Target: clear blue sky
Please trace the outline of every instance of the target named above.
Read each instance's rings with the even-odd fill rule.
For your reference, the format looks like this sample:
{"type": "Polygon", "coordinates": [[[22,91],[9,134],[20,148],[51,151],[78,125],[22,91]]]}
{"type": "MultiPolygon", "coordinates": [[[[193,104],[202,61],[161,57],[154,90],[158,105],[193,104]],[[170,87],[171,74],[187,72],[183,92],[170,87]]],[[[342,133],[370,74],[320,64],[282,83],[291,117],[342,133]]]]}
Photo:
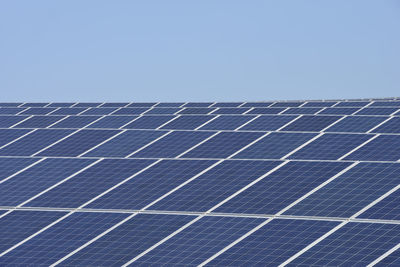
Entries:
{"type": "Polygon", "coordinates": [[[358,98],[400,96],[400,0],[345,0],[323,1],[314,0],[270,1],[200,0],[194,1],[156,0],[128,1],[74,0],[54,1],[2,0],[0,6],[0,101],[249,101],[301,99],[358,98]]]}

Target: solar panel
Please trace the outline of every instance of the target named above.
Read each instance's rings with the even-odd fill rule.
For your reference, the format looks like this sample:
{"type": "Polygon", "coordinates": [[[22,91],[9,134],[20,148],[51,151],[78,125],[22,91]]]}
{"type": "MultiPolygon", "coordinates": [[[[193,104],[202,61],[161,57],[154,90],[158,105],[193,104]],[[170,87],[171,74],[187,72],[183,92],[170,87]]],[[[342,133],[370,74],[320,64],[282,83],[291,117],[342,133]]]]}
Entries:
{"type": "Polygon", "coordinates": [[[378,99],[247,102],[207,102],[35,103],[0,103],[0,266],[53,265],[107,266],[111,265],[172,266],[261,266],[312,265],[349,266],[384,265],[396,266],[400,264],[400,126],[399,113],[400,101],[396,98],[378,99]]]}

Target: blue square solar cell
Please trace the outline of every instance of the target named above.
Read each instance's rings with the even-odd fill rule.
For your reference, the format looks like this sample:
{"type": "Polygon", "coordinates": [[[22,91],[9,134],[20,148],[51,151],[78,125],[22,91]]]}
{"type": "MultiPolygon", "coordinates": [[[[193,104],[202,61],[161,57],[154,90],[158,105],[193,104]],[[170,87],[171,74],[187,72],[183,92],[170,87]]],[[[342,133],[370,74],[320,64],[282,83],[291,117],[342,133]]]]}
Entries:
{"type": "Polygon", "coordinates": [[[116,107],[112,108],[113,107],[102,107],[98,108],[90,108],[81,114],[84,115],[107,115],[113,112],[118,109],[116,107]]]}
{"type": "Polygon", "coordinates": [[[290,159],[304,159],[327,160],[334,160],[338,159],[355,148],[368,140],[375,135],[359,134],[324,134],[304,147],[288,157],[290,159]]]}
{"type": "Polygon", "coordinates": [[[272,102],[247,102],[240,107],[269,107],[274,103],[272,102]]]}
{"type": "Polygon", "coordinates": [[[34,116],[15,126],[15,128],[45,128],[54,123],[64,118],[64,116],[44,116],[36,115],[38,116],[34,116]]]}
{"type": "Polygon", "coordinates": [[[12,175],[25,168],[37,161],[39,159],[27,158],[0,158],[0,183],[3,179],[7,178],[11,175],[12,175]]]}
{"type": "Polygon", "coordinates": [[[52,103],[49,105],[47,106],[50,107],[70,107],[76,103],[59,102],[56,103],[52,103]]]}
{"type": "Polygon", "coordinates": [[[27,118],[29,116],[13,116],[4,115],[0,116],[0,128],[8,128],[17,123],[27,118]]]}
{"type": "Polygon", "coordinates": [[[128,108],[122,108],[114,112],[113,115],[139,115],[146,112],[146,111],[150,109],[146,107],[132,107],[128,108]]]}
{"type": "Polygon", "coordinates": [[[400,266],[400,250],[398,247],[397,250],[393,252],[389,255],[384,258],[377,264],[374,266],[400,266]]]}
{"type": "MultiPolygon", "coordinates": [[[[72,133],[74,130],[56,130],[44,129],[40,129],[30,133],[30,134],[16,141],[1,149],[0,150],[0,156],[30,156],[42,149],[52,144],[62,138],[72,133]]],[[[0,141],[1,139],[1,129],[0,131],[0,141]]],[[[24,132],[27,130],[23,130],[24,132]]]]}
{"type": "Polygon", "coordinates": [[[248,116],[244,115],[242,116],[236,115],[238,116],[232,115],[233,116],[227,115],[222,115],[224,116],[220,116],[201,127],[199,130],[234,130],[236,129],[245,123],[254,118],[254,116],[248,116]]]}
{"type": "Polygon", "coordinates": [[[97,107],[101,105],[103,103],[97,102],[99,103],[94,103],[92,102],[88,103],[80,102],[82,103],[78,103],[73,106],[74,107],[97,107]]]}
{"type": "Polygon", "coordinates": [[[210,132],[183,131],[174,131],[157,141],[143,149],[132,155],[131,157],[158,158],[172,158],[176,157],[187,150],[205,139],[209,137],[214,133],[210,132]]]}
{"type": "MultiPolygon", "coordinates": [[[[0,258],[0,265],[4,264],[8,265],[25,266],[29,265],[34,266],[49,266],[103,232],[110,228],[124,219],[128,216],[127,214],[107,213],[99,213],[92,212],[88,213],[75,213],[67,217],[50,228],[27,241],[0,258]]],[[[47,212],[49,216],[58,214],[61,212],[47,212]]]]}
{"type": "Polygon", "coordinates": [[[137,260],[134,264],[151,266],[149,265],[163,265],[176,266],[180,265],[185,266],[196,266],[204,261],[261,223],[264,219],[252,218],[216,217],[205,217],[190,226],[164,243],[137,260]]]}
{"type": "Polygon", "coordinates": [[[346,117],[325,130],[325,131],[330,132],[366,132],[385,120],[388,118],[384,117],[364,116],[348,116],[350,117],[346,117]]]}
{"type": "Polygon", "coordinates": [[[175,119],[162,127],[160,128],[163,129],[170,129],[187,130],[191,130],[195,129],[213,118],[214,118],[214,116],[202,115],[204,116],[199,116],[193,115],[195,116],[180,116],[175,119]]]}
{"type": "Polygon", "coordinates": [[[142,209],[162,196],[183,183],[202,172],[217,161],[205,160],[164,160],[149,168],[123,184],[89,204],[87,208],[118,209],[142,209]]]}
{"type": "Polygon", "coordinates": [[[283,114],[314,114],[320,111],[323,108],[311,108],[313,107],[306,108],[300,107],[302,108],[290,108],[282,113],[283,114]]]}
{"type": "Polygon", "coordinates": [[[182,106],[184,107],[208,107],[212,105],[214,103],[212,102],[191,102],[190,103],[186,103],[186,104],[182,106]]]}
{"type": "Polygon", "coordinates": [[[111,137],[121,131],[115,130],[82,130],[77,132],[65,139],[50,147],[38,154],[40,156],[55,156],[74,157],[79,155],[83,153],[89,149],[97,145],[111,137]]]}
{"type": "Polygon", "coordinates": [[[176,114],[207,114],[217,109],[215,108],[187,108],[183,109],[179,112],[176,114]]]}
{"type": "Polygon", "coordinates": [[[149,108],[156,105],[158,103],[154,102],[146,102],[148,103],[143,102],[141,103],[132,103],[127,106],[128,107],[136,108],[145,107],[149,108]]]}
{"type": "Polygon", "coordinates": [[[87,169],[77,174],[73,177],[27,203],[23,206],[36,207],[51,207],[74,208],[80,207],[93,198],[145,168],[155,161],[151,160],[112,159],[104,159],[87,169]]]}
{"type": "MultiPolygon", "coordinates": [[[[339,176],[329,183],[301,201],[284,213],[288,215],[309,216],[342,217],[350,217],[391,189],[400,183],[400,178],[398,174],[400,173],[400,164],[390,163],[360,163],[339,176]]],[[[360,217],[368,218],[363,215],[360,217]]],[[[396,203],[397,207],[400,201],[396,203]]],[[[368,213],[370,209],[365,212],[368,213]]]]}
{"type": "MultiPolygon", "coordinates": [[[[8,214],[0,219],[0,251],[3,252],[17,244],[43,228],[47,226],[61,217],[67,213],[61,212],[33,211],[21,211],[17,210],[8,214]]],[[[0,257],[0,264],[5,265],[9,265],[12,263],[5,261],[1,261],[4,257],[0,257]]]]}
{"type": "Polygon", "coordinates": [[[249,110],[251,108],[219,108],[212,113],[213,114],[242,114],[249,110]]]}
{"type": "Polygon", "coordinates": [[[400,242],[400,224],[362,223],[349,222],[345,225],[318,243],[313,246],[307,251],[292,261],[290,265],[295,266],[366,266],[389,250],[400,242]]]}
{"type": "Polygon", "coordinates": [[[57,108],[52,108],[48,107],[44,108],[38,107],[32,107],[20,113],[22,115],[45,115],[55,110],[57,108]]]}
{"type": "Polygon", "coordinates": [[[339,108],[335,107],[333,108],[329,108],[325,109],[318,114],[329,114],[346,115],[350,115],[358,111],[360,109],[358,108],[351,107],[345,108],[347,107],[339,108]]]}
{"type": "Polygon", "coordinates": [[[400,109],[396,108],[384,108],[376,107],[374,108],[366,108],[362,109],[356,113],[354,114],[357,115],[390,115],[394,113],[400,109]]]}
{"type": "Polygon", "coordinates": [[[244,103],[242,102],[220,102],[213,104],[212,107],[237,107],[241,105],[242,104],[244,103]]]}
{"type": "Polygon", "coordinates": [[[342,101],[344,102],[340,102],[334,107],[363,107],[369,104],[371,102],[365,101],[342,101]]]}
{"type": "Polygon", "coordinates": [[[350,163],[344,162],[299,162],[293,161],[288,163],[238,195],[233,198],[215,210],[216,212],[239,213],[268,214],[275,214],[279,212],[284,208],[319,185],[349,166],[350,163]]]}
{"type": "Polygon", "coordinates": [[[264,115],[257,118],[251,122],[240,128],[240,130],[245,130],[266,131],[272,131],[277,130],[297,117],[295,116],[285,116],[275,115],[277,116],[271,115],[264,115]]]}
{"type": "Polygon", "coordinates": [[[276,102],[278,103],[274,103],[271,107],[297,107],[304,103],[302,102],[276,102]]]}
{"type": "Polygon", "coordinates": [[[128,124],[123,127],[125,129],[155,129],[164,124],[175,117],[175,116],[170,115],[172,116],[143,116],[128,124]]]}
{"type": "Polygon", "coordinates": [[[49,104],[50,103],[41,103],[36,102],[32,103],[25,103],[21,106],[24,107],[43,107],[49,104]]]}
{"type": "Polygon", "coordinates": [[[138,117],[139,116],[106,116],[102,118],[91,124],[86,126],[85,128],[100,128],[117,129],[132,121],[138,117]]]}
{"type": "Polygon", "coordinates": [[[330,107],[336,104],[338,102],[331,102],[325,101],[327,102],[323,101],[321,102],[315,101],[311,101],[313,102],[308,102],[301,107],[330,107]]]}
{"type": "Polygon", "coordinates": [[[21,129],[0,129],[0,147],[1,147],[22,136],[25,134],[29,133],[31,130],[21,129]]]}
{"type": "Polygon", "coordinates": [[[400,159],[400,135],[381,135],[376,138],[370,142],[361,147],[346,157],[345,160],[357,160],[378,161],[396,161],[400,159]]]}
{"type": "MultiPolygon", "coordinates": [[[[374,219],[389,220],[400,220],[400,190],[397,190],[392,193],[358,216],[360,218],[374,219]]],[[[399,180],[398,175],[400,173],[397,167],[397,173],[393,174],[393,179],[388,184],[384,184],[382,189],[379,191],[382,191],[381,196],[385,193],[391,189],[390,186],[391,184],[393,188],[399,184],[399,180]],[[386,192],[384,192],[384,189],[387,189],[386,192]],[[397,184],[393,183],[397,182],[397,184]]],[[[374,195],[376,200],[380,196],[374,195]]],[[[381,186],[382,183],[378,185],[381,186]]],[[[400,164],[395,164],[398,165],[400,164]]],[[[377,190],[379,189],[374,189],[377,190]]]]}
{"type": "Polygon", "coordinates": [[[1,104],[0,102],[0,107],[17,107],[23,104],[24,103],[19,102],[21,103],[17,103],[5,102],[7,103],[3,102],[1,104]]]}
{"type": "Polygon", "coordinates": [[[88,109],[89,108],[81,107],[70,107],[72,108],[67,107],[65,108],[60,108],[54,111],[51,115],[76,115],[88,109]]]}
{"type": "Polygon", "coordinates": [[[128,155],[151,142],[166,133],[165,132],[159,131],[147,131],[133,130],[129,130],[115,137],[101,145],[90,151],[82,155],[86,157],[124,157],[128,155]]]}
{"type": "Polygon", "coordinates": [[[51,126],[51,128],[82,128],[95,121],[99,119],[101,117],[99,116],[70,116],[51,126]]]}
{"type": "Polygon", "coordinates": [[[372,131],[372,132],[379,133],[400,133],[400,117],[392,117],[391,119],[387,121],[383,124],[377,128],[372,131]]]}
{"type": "Polygon", "coordinates": [[[110,103],[103,103],[101,106],[101,108],[106,108],[115,107],[119,108],[117,107],[123,107],[128,105],[129,104],[128,102],[122,103],[112,102],[108,102],[110,103]]]}
{"type": "Polygon", "coordinates": [[[374,107],[399,107],[400,105],[400,101],[377,101],[373,103],[369,106],[374,107]]]}
{"type": "Polygon", "coordinates": [[[54,158],[50,159],[47,159],[27,169],[2,183],[0,189],[0,206],[17,206],[31,198],[46,189],[52,186],[94,162],[94,160],[84,159],[65,159],[54,158]]]}
{"type": "Polygon", "coordinates": [[[10,107],[1,107],[0,110],[0,114],[9,115],[14,115],[22,111],[28,109],[26,108],[10,107]]]}
{"type": "Polygon", "coordinates": [[[156,107],[179,107],[185,104],[183,103],[185,102],[163,102],[162,103],[158,103],[158,104],[154,106],[156,107]]]}
{"type": "Polygon", "coordinates": [[[208,266],[277,266],[287,260],[332,229],[339,224],[336,222],[329,221],[295,220],[274,219],[241,241],[236,245],[224,252],[209,263],[208,266]]]}
{"type": "Polygon", "coordinates": [[[155,114],[173,114],[181,110],[181,108],[171,107],[173,108],[154,108],[150,109],[145,113],[146,115],[155,114]]]}
{"type": "Polygon", "coordinates": [[[193,216],[177,215],[140,214],[139,214],[130,219],[86,247],[72,255],[58,266],[121,266],[129,261],[152,246],[168,236],[195,218],[193,216]]]}
{"type": "Polygon", "coordinates": [[[277,114],[285,110],[285,108],[269,108],[255,107],[255,108],[246,113],[247,114],[277,114]]]}
{"type": "Polygon", "coordinates": [[[341,118],[340,116],[313,116],[305,115],[293,122],[288,125],[281,130],[286,131],[320,131],[327,127],[334,122],[341,118]]]}
{"type": "Polygon", "coordinates": [[[225,158],[231,155],[236,152],[240,149],[254,141],[265,133],[253,132],[222,132],[203,143],[198,146],[182,156],[180,157],[187,158],[225,158]]]}
{"type": "Polygon", "coordinates": [[[276,161],[248,161],[226,160],[166,197],[149,208],[153,210],[184,211],[198,211],[204,212],[209,210],[222,201],[244,187],[274,168],[282,162],[276,161]]]}
{"type": "Polygon", "coordinates": [[[234,158],[251,159],[279,159],[283,157],[287,154],[295,149],[315,136],[317,135],[313,133],[271,133],[255,143],[234,156],[234,158]]]}

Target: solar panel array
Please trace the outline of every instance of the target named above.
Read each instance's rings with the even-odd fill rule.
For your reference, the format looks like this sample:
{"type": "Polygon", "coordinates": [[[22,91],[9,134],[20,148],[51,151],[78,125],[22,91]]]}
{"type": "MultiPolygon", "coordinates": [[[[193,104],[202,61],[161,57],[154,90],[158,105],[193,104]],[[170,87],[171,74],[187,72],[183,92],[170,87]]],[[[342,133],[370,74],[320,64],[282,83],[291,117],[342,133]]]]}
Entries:
{"type": "Polygon", "coordinates": [[[386,99],[311,101],[220,103],[0,103],[0,265],[63,265],[67,266],[176,265],[194,266],[293,265],[400,265],[400,98],[386,99]]]}

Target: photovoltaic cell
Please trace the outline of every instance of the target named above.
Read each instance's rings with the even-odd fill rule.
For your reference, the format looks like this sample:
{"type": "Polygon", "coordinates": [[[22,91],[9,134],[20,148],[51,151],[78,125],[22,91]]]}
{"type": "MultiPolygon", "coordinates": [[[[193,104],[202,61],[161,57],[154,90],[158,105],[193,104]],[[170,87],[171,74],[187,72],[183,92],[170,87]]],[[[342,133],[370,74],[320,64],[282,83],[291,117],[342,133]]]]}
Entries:
{"type": "MultiPolygon", "coordinates": [[[[373,201],[393,188],[400,183],[400,168],[399,164],[391,163],[360,163],[332,181],[285,212],[285,214],[291,215],[308,216],[343,217],[350,217],[373,201]]],[[[368,213],[371,209],[364,212],[368,213]]],[[[363,214],[360,216],[366,218],[363,214]]]]}
{"type": "Polygon", "coordinates": [[[256,107],[245,114],[277,114],[285,110],[285,108],[266,108],[256,107]]]}
{"type": "Polygon", "coordinates": [[[159,103],[155,106],[158,107],[179,107],[183,105],[185,103],[183,102],[161,102],[163,103],[159,103]]]}
{"type": "Polygon", "coordinates": [[[123,127],[125,129],[155,129],[172,119],[174,116],[170,115],[172,116],[143,116],[128,124],[123,127]]]}
{"type": "Polygon", "coordinates": [[[57,103],[52,103],[49,105],[47,106],[50,107],[69,107],[75,104],[76,103],[65,103],[59,102],[57,103]]]}
{"type": "Polygon", "coordinates": [[[139,115],[147,111],[150,108],[144,107],[137,107],[133,108],[122,108],[114,112],[113,115],[139,115]]]}
{"type": "Polygon", "coordinates": [[[148,108],[153,106],[157,104],[156,102],[150,102],[146,103],[132,103],[127,106],[127,107],[131,107],[135,108],[140,107],[148,107],[148,108]]]}
{"type": "Polygon", "coordinates": [[[237,107],[241,105],[242,104],[244,103],[242,102],[220,102],[213,104],[212,107],[237,107]]]}
{"type": "Polygon", "coordinates": [[[39,159],[27,158],[0,158],[0,182],[1,184],[2,180],[30,165],[37,161],[39,159]]]}
{"type": "Polygon", "coordinates": [[[181,108],[153,108],[151,109],[144,113],[147,115],[154,114],[173,114],[181,110],[181,108]]]}
{"type": "Polygon", "coordinates": [[[99,116],[70,116],[65,119],[51,126],[50,128],[82,128],[95,121],[101,117],[99,116]]]}
{"type": "Polygon", "coordinates": [[[215,108],[187,108],[183,109],[179,112],[176,114],[207,114],[217,109],[215,108]]]}
{"type": "Polygon", "coordinates": [[[360,109],[358,108],[339,108],[333,107],[335,108],[329,108],[325,109],[318,114],[328,114],[345,115],[350,115],[358,111],[360,109]]]}
{"type": "Polygon", "coordinates": [[[216,110],[211,114],[242,114],[250,109],[251,108],[220,108],[216,110]]]}
{"type": "Polygon", "coordinates": [[[380,126],[372,131],[372,132],[381,133],[400,133],[400,117],[392,117],[391,119],[380,126]]]}
{"type": "Polygon", "coordinates": [[[45,115],[55,110],[57,108],[46,108],[32,107],[20,113],[22,115],[45,115]]]}
{"type": "MultiPolygon", "coordinates": [[[[396,190],[396,191],[392,193],[360,215],[359,218],[375,219],[392,220],[400,220],[400,190],[396,190]]],[[[399,183],[398,179],[399,181],[398,174],[399,172],[398,169],[396,174],[394,174],[393,182],[397,182],[397,184],[393,185],[393,189],[399,183]]],[[[384,188],[390,190],[388,185],[384,185],[384,188]]],[[[385,193],[382,188],[382,195],[385,193]]],[[[378,198],[378,194],[374,197],[378,198]]]]}
{"type": "Polygon", "coordinates": [[[187,103],[182,107],[208,107],[212,105],[214,103],[212,102],[189,102],[191,103],[187,103]]]}
{"type": "Polygon", "coordinates": [[[243,103],[242,107],[268,107],[272,105],[274,103],[272,102],[248,102],[244,104],[243,103]]]}
{"type": "Polygon", "coordinates": [[[138,117],[139,116],[106,116],[91,124],[86,126],[85,128],[110,128],[108,129],[115,128],[119,128],[132,121],[138,117]]]}
{"type": "Polygon", "coordinates": [[[64,118],[64,116],[43,116],[37,115],[39,116],[34,116],[15,126],[15,128],[45,128],[50,125],[64,118]]]}
{"type": "Polygon", "coordinates": [[[2,102],[1,104],[0,102],[0,107],[17,107],[23,104],[24,103],[19,102],[21,103],[8,103],[8,102],[6,103],[2,102]]]}
{"type": "Polygon", "coordinates": [[[30,132],[32,130],[18,129],[0,129],[0,146],[3,146],[20,137],[30,132]]]}
{"type": "Polygon", "coordinates": [[[113,112],[118,109],[116,107],[112,108],[108,107],[103,107],[103,106],[99,108],[90,108],[81,114],[84,115],[107,115],[113,112]]]}
{"type": "Polygon", "coordinates": [[[276,102],[278,103],[274,103],[271,107],[297,107],[304,103],[302,102],[276,102]]]}
{"type": "Polygon", "coordinates": [[[83,107],[73,107],[69,108],[62,108],[55,110],[57,111],[52,112],[52,115],[76,115],[88,109],[89,108],[83,107]]]}
{"type": "Polygon", "coordinates": [[[397,249],[397,250],[386,257],[379,262],[376,266],[400,266],[400,249],[397,249]]]}
{"type": "Polygon", "coordinates": [[[385,120],[387,118],[385,117],[361,116],[349,116],[338,122],[327,129],[325,130],[328,132],[360,132],[358,133],[366,132],[385,120]]]}
{"type": "Polygon", "coordinates": [[[283,114],[314,114],[320,111],[323,108],[306,108],[300,107],[302,108],[290,108],[282,113],[283,114]]]}
{"type": "Polygon", "coordinates": [[[301,107],[330,107],[336,104],[338,102],[316,102],[312,101],[314,102],[308,102],[301,107]]]}
{"type": "Polygon", "coordinates": [[[373,103],[369,106],[374,107],[388,107],[386,106],[393,107],[399,107],[400,105],[400,101],[377,101],[373,103]]]}
{"type": "Polygon", "coordinates": [[[25,103],[21,106],[24,107],[43,107],[49,104],[50,103],[40,103],[37,102],[33,103],[25,103]]]}
{"type": "Polygon", "coordinates": [[[117,209],[141,209],[148,205],[184,182],[198,174],[216,162],[217,161],[205,160],[163,160],[111,191],[87,206],[88,208],[117,209]]]}
{"type": "Polygon", "coordinates": [[[334,106],[337,107],[363,107],[369,104],[371,102],[365,101],[349,101],[347,102],[340,102],[336,105],[334,106]]]}
{"type": "Polygon", "coordinates": [[[243,127],[239,130],[244,130],[265,131],[273,131],[277,130],[297,117],[295,116],[284,116],[276,115],[278,116],[268,115],[263,115],[254,120],[243,127]]]}
{"type": "Polygon", "coordinates": [[[283,128],[282,131],[320,131],[328,126],[337,120],[341,118],[342,117],[336,116],[313,116],[305,115],[283,128]]]}
{"type": "Polygon", "coordinates": [[[241,116],[237,115],[231,115],[233,116],[227,115],[223,115],[211,121],[200,128],[198,129],[201,130],[234,130],[250,120],[254,118],[254,116],[250,116],[242,115],[241,116]]]}
{"type": "Polygon", "coordinates": [[[0,116],[0,128],[8,128],[21,121],[27,118],[29,116],[13,116],[3,115],[5,116],[0,116]]]}
{"type": "Polygon", "coordinates": [[[96,107],[101,105],[103,103],[97,102],[99,103],[92,103],[94,102],[89,103],[85,103],[81,102],[82,103],[77,103],[77,104],[73,106],[75,107],[96,107]]]}
{"type": "Polygon", "coordinates": [[[141,160],[119,159],[105,159],[96,164],[43,194],[24,205],[24,206],[35,207],[52,207],[77,208],[98,195],[127,178],[133,175],[155,161],[151,160],[141,160]]]}
{"type": "Polygon", "coordinates": [[[128,102],[122,103],[111,102],[109,103],[105,103],[101,105],[101,108],[110,107],[123,107],[128,105],[129,104],[128,102]]]}
{"type": "Polygon", "coordinates": [[[7,115],[14,115],[26,109],[26,108],[10,107],[1,107],[0,110],[0,114],[7,115]]]}
{"type": "Polygon", "coordinates": [[[349,160],[360,160],[381,161],[396,161],[400,159],[400,150],[398,149],[400,146],[400,136],[396,135],[380,135],[375,139],[361,147],[349,155],[344,159],[349,160]]]}
{"type": "Polygon", "coordinates": [[[293,202],[342,170],[347,167],[350,163],[342,162],[299,162],[293,161],[288,163],[238,195],[233,198],[215,210],[216,212],[239,213],[268,214],[275,214],[293,202]]]}
{"type": "Polygon", "coordinates": [[[187,130],[192,130],[200,126],[215,117],[213,116],[205,115],[201,116],[180,116],[174,120],[160,128],[163,129],[168,129],[187,130]]]}
{"type": "Polygon", "coordinates": [[[375,107],[377,108],[366,108],[362,109],[356,113],[354,114],[357,115],[389,115],[399,110],[397,109],[399,108],[379,108],[375,107]]]}

